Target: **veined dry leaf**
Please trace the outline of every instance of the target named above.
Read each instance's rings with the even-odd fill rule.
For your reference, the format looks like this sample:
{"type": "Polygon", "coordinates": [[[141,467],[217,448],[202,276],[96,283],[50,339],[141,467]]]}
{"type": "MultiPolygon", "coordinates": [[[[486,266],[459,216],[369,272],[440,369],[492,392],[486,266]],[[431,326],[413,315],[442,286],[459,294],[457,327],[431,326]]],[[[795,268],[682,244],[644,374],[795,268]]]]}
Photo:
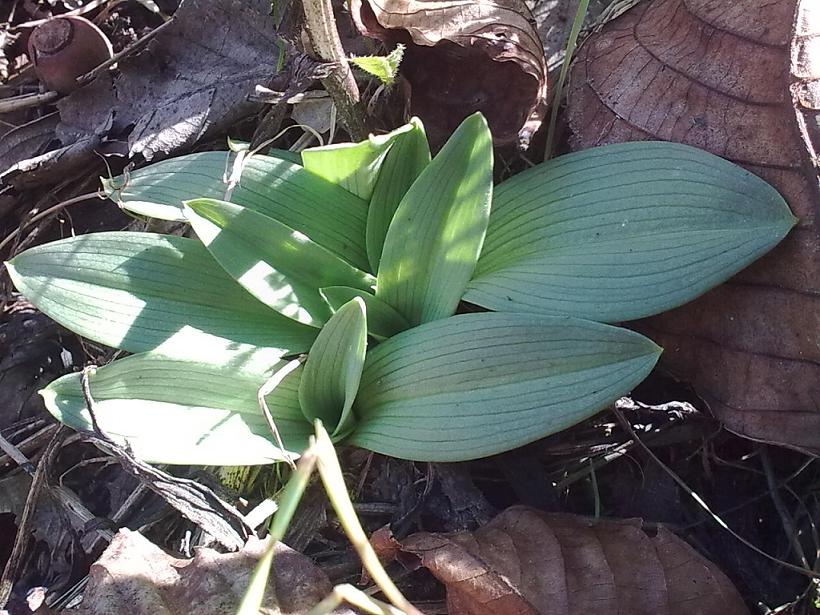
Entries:
{"type": "Polygon", "coordinates": [[[29,134],[9,134],[0,145],[0,181],[22,187],[52,183],[69,172],[88,165],[100,153],[118,153],[131,158],[139,156],[149,160],[188,148],[201,139],[226,130],[260,110],[261,105],[247,100],[257,83],[282,91],[296,81],[292,71],[295,51],[287,45],[280,51],[275,21],[270,15],[270,0],[183,0],[172,20],[143,50],[119,61],[116,73],[103,73],[92,82],[59,101],[60,121],[55,134],[60,148],[39,155],[24,148],[9,149],[5,141],[29,134]],[[280,53],[286,55],[283,71],[276,71],[280,53]]]}
{"type": "Polygon", "coordinates": [[[568,112],[574,150],[621,141],[664,139],[700,147],[740,164],[770,182],[785,196],[800,223],[779,247],[744,272],[689,305],[638,323],[637,327],[666,349],[661,364],[691,383],[731,430],[749,437],[815,451],[820,450],[820,200],[817,154],[820,138],[820,7],[815,0],[750,0],[728,3],[721,0],[652,0],[641,3],[585,41],[573,70],[568,112]]]}
{"type": "MultiPolygon", "coordinates": [[[[90,579],[77,615],[109,615],[115,613],[127,613],[131,615],[186,615],[193,612],[199,615],[223,615],[236,612],[256,564],[263,554],[268,543],[254,538],[240,552],[224,554],[206,548],[197,550],[192,560],[182,560],[170,556],[138,533],[122,528],[90,571],[90,579]]],[[[325,574],[318,569],[309,558],[280,543],[275,548],[274,562],[262,605],[266,613],[281,615],[301,615],[314,606],[330,592],[332,587],[325,574]]]]}
{"type": "Polygon", "coordinates": [[[610,615],[614,613],[637,615],[749,615],[737,591],[716,566],[666,529],[646,530],[640,520],[595,521],[572,515],[545,513],[519,505],[508,509],[475,532],[450,535],[414,534],[403,541],[402,548],[419,556],[423,564],[447,587],[448,615],[610,615]]]}
{"type": "Polygon", "coordinates": [[[441,145],[465,117],[480,110],[487,119],[497,144],[518,140],[522,148],[526,148],[533,134],[538,130],[547,108],[548,82],[543,50],[529,10],[522,0],[351,0],[351,12],[359,30],[364,34],[382,40],[391,45],[402,43],[407,46],[399,72],[411,85],[411,113],[421,117],[433,147],[441,145]]]}

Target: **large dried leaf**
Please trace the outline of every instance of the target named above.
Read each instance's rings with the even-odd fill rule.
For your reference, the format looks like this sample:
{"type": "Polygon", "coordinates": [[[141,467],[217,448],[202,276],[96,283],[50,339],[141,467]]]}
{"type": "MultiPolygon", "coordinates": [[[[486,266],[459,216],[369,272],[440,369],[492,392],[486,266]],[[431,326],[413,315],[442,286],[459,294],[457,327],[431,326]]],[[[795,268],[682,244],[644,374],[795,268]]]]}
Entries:
{"type": "MultiPolygon", "coordinates": [[[[223,554],[207,548],[197,550],[192,561],[173,558],[138,533],[123,528],[117,535],[98,561],[91,566],[89,582],[80,608],[74,611],[77,615],[109,615],[115,613],[127,613],[131,615],[180,615],[192,613],[199,615],[223,615],[236,612],[255,566],[265,551],[268,542],[252,539],[240,552],[223,554]]],[[[275,548],[273,569],[266,589],[262,606],[266,612],[278,615],[301,615],[314,606],[329,593],[332,587],[325,574],[307,557],[280,543],[275,548]]]]}
{"type": "Polygon", "coordinates": [[[691,382],[729,428],[750,437],[820,451],[820,260],[818,176],[797,128],[802,123],[807,140],[818,144],[818,37],[820,14],[814,1],[801,0],[797,36],[793,42],[795,60],[791,88],[800,107],[796,116],[790,91],[790,46],[796,1],[749,0],[730,4],[704,0],[656,0],[642,3],[587,40],[576,61],[569,100],[569,119],[574,149],[630,140],[663,139],[700,147],[738,163],[772,183],[785,196],[800,223],[772,253],[719,288],[684,307],[639,323],[638,327],[665,347],[664,366],[691,382]]]}
{"type": "Polygon", "coordinates": [[[418,554],[424,566],[446,585],[449,615],[607,615],[618,613],[638,615],[749,615],[738,592],[715,566],[666,529],[646,531],[639,520],[596,521],[564,514],[548,514],[523,507],[512,507],[475,532],[451,535],[415,534],[403,541],[403,550],[418,554]]]}
{"type": "Polygon", "coordinates": [[[399,71],[411,85],[411,111],[422,119],[434,146],[440,145],[465,117],[480,110],[487,118],[496,143],[508,143],[518,138],[524,148],[541,123],[547,106],[548,81],[543,51],[528,8],[522,0],[501,0],[477,2],[470,0],[352,0],[351,13],[361,33],[383,40],[389,44],[404,43],[407,48],[399,71]]]}
{"type": "Polygon", "coordinates": [[[173,23],[150,43],[146,50],[121,62],[119,75],[115,79],[101,78],[63,100],[59,105],[62,123],[57,132],[64,143],[95,134],[113,117],[113,122],[107,133],[107,137],[127,140],[128,156],[140,154],[149,160],[158,154],[171,152],[192,144],[204,136],[224,129],[259,109],[259,105],[246,101],[256,84],[266,85],[277,72],[278,41],[274,18],[269,15],[269,4],[263,0],[184,0],[175,14],[173,23]]]}

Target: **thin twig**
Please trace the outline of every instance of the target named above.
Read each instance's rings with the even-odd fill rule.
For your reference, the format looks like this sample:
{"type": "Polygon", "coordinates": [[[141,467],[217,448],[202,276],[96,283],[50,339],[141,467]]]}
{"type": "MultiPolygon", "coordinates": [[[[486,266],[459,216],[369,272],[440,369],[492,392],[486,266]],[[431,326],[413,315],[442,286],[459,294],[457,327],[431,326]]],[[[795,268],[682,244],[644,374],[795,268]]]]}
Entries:
{"type": "Polygon", "coordinates": [[[0,436],[0,448],[29,475],[34,475],[35,467],[27,457],[14,445],[1,435],[0,436]]]}
{"type": "Polygon", "coordinates": [[[299,367],[304,361],[306,357],[300,357],[287,363],[273,374],[259,389],[257,393],[257,400],[276,442],[282,453],[284,459],[294,471],[297,466],[285,446],[266,401],[265,397],[273,391],[285,378],[299,367]]]}
{"type": "MultiPolygon", "coordinates": [[[[91,0],[88,4],[76,9],[71,10],[65,13],[61,14],[61,16],[79,16],[89,12],[110,1],[108,0],[91,0]]],[[[34,28],[54,18],[45,18],[43,19],[31,20],[11,27],[12,30],[18,30],[34,28]]],[[[12,21],[10,17],[8,21],[12,21]]]]}
{"type": "Polygon", "coordinates": [[[139,50],[174,22],[174,17],[172,16],[164,23],[142,37],[135,41],[119,52],[115,54],[109,59],[103,62],[87,73],[79,77],[77,81],[81,86],[91,81],[104,71],[118,62],[126,56],[130,55],[139,50]]]}
{"type": "Polygon", "coordinates": [[[35,508],[41,494],[47,486],[47,478],[49,470],[57,455],[68,432],[66,428],[60,428],[49,443],[41,457],[36,469],[23,511],[18,521],[18,528],[11,554],[6,562],[0,581],[0,609],[5,608],[10,597],[14,583],[18,580],[25,558],[25,553],[30,539],[35,508]]]}
{"type": "Polygon", "coordinates": [[[623,415],[621,411],[616,408],[612,410],[621,424],[624,428],[651,459],[656,463],[685,491],[694,499],[697,504],[707,512],[718,525],[740,542],[761,556],[786,568],[814,579],[820,579],[820,573],[786,562],[767,553],[734,531],[722,518],[712,511],[708,504],[695,492],[670,468],[662,461],[654,453],[638,436],[630,424],[623,415]]]}
{"type": "Polygon", "coordinates": [[[0,252],[12,241],[19,235],[21,231],[38,221],[51,215],[64,208],[75,204],[81,202],[95,198],[105,199],[105,197],[98,191],[94,191],[96,192],[83,194],[61,202],[35,215],[29,220],[8,235],[0,244],[0,252]]]}
{"type": "Polygon", "coordinates": [[[88,365],[83,368],[81,375],[81,387],[83,395],[90,417],[93,429],[96,435],[103,437],[108,440],[108,436],[101,430],[97,421],[95,403],[92,396],[90,388],[90,376],[96,372],[96,365],[88,365]]]}
{"type": "Polygon", "coordinates": [[[811,565],[806,556],[799,539],[793,520],[790,516],[780,495],[774,472],[768,452],[768,448],[764,445],[760,445],[760,458],[772,502],[782,522],[784,531],[792,545],[796,554],[805,568],[810,569],[811,565]]]}
{"type": "Polygon", "coordinates": [[[5,114],[51,103],[58,99],[61,95],[56,92],[50,91],[43,93],[25,94],[0,100],[0,114],[5,114]]]}

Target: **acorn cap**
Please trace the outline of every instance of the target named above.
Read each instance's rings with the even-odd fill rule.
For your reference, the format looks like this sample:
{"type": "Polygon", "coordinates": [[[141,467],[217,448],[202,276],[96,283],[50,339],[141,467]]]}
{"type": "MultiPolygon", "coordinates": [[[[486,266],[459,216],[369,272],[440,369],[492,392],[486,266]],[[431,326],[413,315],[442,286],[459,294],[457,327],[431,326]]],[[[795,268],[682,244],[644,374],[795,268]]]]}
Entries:
{"type": "Polygon", "coordinates": [[[77,78],[87,73],[113,56],[113,50],[110,42],[104,33],[95,25],[87,19],[77,16],[57,16],[36,27],[29,37],[28,48],[29,56],[34,64],[36,73],[43,84],[48,88],[63,94],[69,93],[78,87],[77,78]]]}

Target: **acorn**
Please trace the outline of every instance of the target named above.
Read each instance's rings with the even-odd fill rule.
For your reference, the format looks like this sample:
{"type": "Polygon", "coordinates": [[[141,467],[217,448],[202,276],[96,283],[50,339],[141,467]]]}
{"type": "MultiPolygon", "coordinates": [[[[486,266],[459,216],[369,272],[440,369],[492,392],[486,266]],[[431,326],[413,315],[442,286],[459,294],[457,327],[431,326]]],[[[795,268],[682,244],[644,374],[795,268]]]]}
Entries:
{"type": "Polygon", "coordinates": [[[112,45],[104,33],[95,25],[87,19],[77,16],[59,16],[48,20],[35,28],[29,37],[28,52],[40,81],[49,89],[65,95],[78,87],[77,79],[113,57],[112,45]]]}

